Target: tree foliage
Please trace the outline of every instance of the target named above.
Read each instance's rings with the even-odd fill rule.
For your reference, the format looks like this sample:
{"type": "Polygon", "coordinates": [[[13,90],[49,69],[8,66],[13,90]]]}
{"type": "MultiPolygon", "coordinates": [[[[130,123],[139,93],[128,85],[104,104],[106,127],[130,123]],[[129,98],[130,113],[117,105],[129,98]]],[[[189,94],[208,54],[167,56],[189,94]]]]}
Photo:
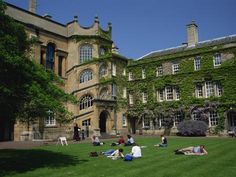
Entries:
{"type": "Polygon", "coordinates": [[[39,117],[47,117],[47,111],[50,110],[54,112],[58,120],[62,122],[72,114],[67,111],[65,106],[68,101],[72,102],[76,101],[74,97],[66,93],[59,87],[62,82],[55,74],[50,71],[45,70],[43,67],[30,60],[27,54],[30,50],[31,41],[27,37],[24,27],[16,22],[9,16],[5,15],[4,11],[5,7],[4,3],[0,0],[0,117],[2,118],[15,120],[18,118],[22,121],[33,121],[39,117]]]}

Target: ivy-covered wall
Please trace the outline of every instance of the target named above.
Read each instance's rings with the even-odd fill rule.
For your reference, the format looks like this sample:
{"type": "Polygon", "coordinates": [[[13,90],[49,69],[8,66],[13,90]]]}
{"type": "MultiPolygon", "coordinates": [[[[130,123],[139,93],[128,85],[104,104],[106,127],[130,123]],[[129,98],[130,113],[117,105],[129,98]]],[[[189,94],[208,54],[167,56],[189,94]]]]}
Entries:
{"type": "Polygon", "coordinates": [[[190,118],[190,114],[189,109],[194,106],[200,106],[204,107],[205,101],[217,103],[217,111],[220,116],[216,130],[223,130],[225,121],[225,112],[228,110],[236,107],[236,49],[235,45],[228,45],[233,47],[228,47],[224,44],[216,46],[209,46],[185,51],[148,58],[130,62],[127,72],[132,72],[134,79],[135,80],[127,82],[128,91],[126,92],[133,94],[134,100],[134,105],[128,107],[128,112],[130,117],[138,117],[146,110],[159,110],[165,112],[176,110],[184,110],[185,114],[185,118],[190,118]],[[197,83],[202,83],[207,80],[214,82],[219,81],[223,87],[223,95],[220,97],[200,98],[196,98],[195,93],[195,88],[197,83]],[[178,86],[180,90],[180,100],[176,101],[168,101],[158,102],[156,94],[158,89],[162,89],[166,86],[178,86]],[[176,74],[171,74],[165,71],[172,69],[163,67],[163,76],[156,77],[156,69],[158,65],[167,66],[167,62],[171,65],[174,63],[179,63],[180,71],[176,74]],[[216,53],[220,53],[222,57],[222,65],[214,69],[213,61],[213,57],[216,53]],[[201,56],[201,69],[197,71],[194,71],[194,57],[201,56]],[[148,95],[147,103],[142,103],[142,92],[146,92],[148,95]],[[142,80],[142,69],[145,69],[146,74],[146,78],[142,80]]]}

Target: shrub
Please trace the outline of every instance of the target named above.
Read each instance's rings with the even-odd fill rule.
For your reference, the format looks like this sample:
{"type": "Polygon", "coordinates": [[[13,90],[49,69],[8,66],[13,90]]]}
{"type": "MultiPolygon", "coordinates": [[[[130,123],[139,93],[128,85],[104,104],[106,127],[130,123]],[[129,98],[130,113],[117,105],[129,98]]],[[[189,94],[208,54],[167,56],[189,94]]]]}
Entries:
{"type": "Polygon", "coordinates": [[[208,126],[204,121],[199,121],[189,120],[185,120],[187,121],[182,121],[178,126],[177,128],[179,132],[178,134],[182,136],[205,136],[206,134],[206,133],[208,126]]]}

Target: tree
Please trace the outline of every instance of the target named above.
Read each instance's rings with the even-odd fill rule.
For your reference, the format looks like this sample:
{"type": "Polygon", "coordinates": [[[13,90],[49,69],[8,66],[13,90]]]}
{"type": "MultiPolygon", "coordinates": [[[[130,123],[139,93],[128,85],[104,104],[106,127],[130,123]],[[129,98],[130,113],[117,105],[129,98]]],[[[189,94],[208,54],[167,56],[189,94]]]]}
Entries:
{"type": "Polygon", "coordinates": [[[8,121],[14,121],[18,119],[22,121],[31,122],[41,117],[46,117],[49,109],[55,113],[58,120],[62,122],[71,115],[66,108],[65,105],[68,101],[74,102],[75,98],[71,95],[65,93],[59,86],[63,82],[55,75],[50,71],[45,70],[43,67],[35,63],[28,58],[27,53],[29,52],[32,42],[27,37],[24,27],[16,22],[9,16],[5,15],[4,11],[6,7],[2,0],[0,0],[0,119],[4,119],[8,121]]]}

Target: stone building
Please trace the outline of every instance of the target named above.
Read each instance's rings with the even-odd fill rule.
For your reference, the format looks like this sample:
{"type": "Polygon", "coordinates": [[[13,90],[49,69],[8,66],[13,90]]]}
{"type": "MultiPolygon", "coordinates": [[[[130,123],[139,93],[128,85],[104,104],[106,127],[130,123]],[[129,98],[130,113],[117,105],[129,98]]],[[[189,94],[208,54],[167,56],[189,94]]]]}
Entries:
{"type": "Polygon", "coordinates": [[[64,80],[64,90],[68,93],[73,94],[80,102],[76,105],[67,105],[68,109],[73,115],[71,124],[62,125],[58,124],[52,112],[48,110],[48,116],[45,120],[32,125],[30,132],[26,131],[25,125],[19,123],[15,125],[14,132],[14,140],[24,139],[25,135],[30,139],[38,137],[48,139],[55,139],[61,135],[71,138],[73,133],[73,124],[77,123],[80,128],[91,134],[95,133],[99,133],[115,134],[122,131],[126,131],[126,127],[123,126],[122,119],[125,115],[125,111],[117,107],[117,102],[121,101],[117,92],[118,88],[123,86],[117,84],[116,78],[122,76],[123,70],[127,65],[127,59],[117,53],[117,48],[114,44],[111,37],[112,33],[112,26],[109,22],[106,31],[100,27],[98,17],[94,17],[94,23],[89,27],[83,27],[78,22],[78,17],[75,15],[73,20],[65,25],[54,21],[50,15],[41,16],[36,13],[36,0],[31,0],[29,6],[29,11],[22,9],[11,4],[7,4],[7,8],[5,13],[13,18],[18,22],[24,25],[29,38],[34,38],[38,41],[32,48],[32,52],[29,56],[37,63],[43,65],[47,69],[51,69],[64,80]]]}
{"type": "Polygon", "coordinates": [[[144,129],[146,133],[162,133],[168,128],[171,133],[175,134],[177,131],[177,127],[180,122],[187,119],[191,120],[199,120],[203,119],[208,125],[208,133],[221,133],[226,134],[228,130],[235,129],[236,125],[236,94],[235,90],[236,82],[236,70],[235,66],[236,60],[236,35],[228,36],[216,39],[198,42],[198,27],[194,21],[187,26],[187,42],[179,46],[167,49],[156,51],[149,53],[128,65],[127,69],[129,77],[129,86],[127,92],[129,96],[128,118],[134,122],[131,125],[133,132],[144,129]]]}
{"type": "Polygon", "coordinates": [[[152,52],[136,60],[130,60],[118,54],[117,49],[112,39],[112,27],[110,22],[106,31],[100,27],[98,17],[94,17],[94,23],[89,27],[83,27],[79,24],[77,15],[70,23],[62,24],[57,22],[49,15],[41,16],[36,13],[36,0],[30,0],[28,11],[7,3],[6,14],[12,17],[18,22],[24,25],[29,38],[36,38],[38,42],[32,47],[31,58],[48,69],[52,70],[63,79],[65,83],[63,89],[68,93],[75,95],[80,102],[76,105],[67,105],[69,111],[73,112],[72,123],[64,125],[58,124],[52,112],[48,110],[48,117],[42,122],[32,125],[30,132],[26,132],[25,125],[17,123],[14,128],[14,140],[24,140],[24,134],[30,135],[30,139],[37,138],[54,139],[62,135],[71,138],[73,133],[73,124],[77,123],[81,129],[88,130],[90,135],[94,133],[111,134],[124,134],[128,132],[135,133],[162,133],[165,129],[163,122],[166,117],[172,118],[171,132],[175,133],[177,125],[184,119],[191,119],[198,120],[199,116],[194,110],[206,108],[209,102],[215,108],[204,114],[208,117],[209,132],[220,126],[224,131],[236,127],[236,113],[235,109],[236,97],[235,89],[236,85],[236,71],[235,67],[236,59],[236,35],[229,36],[211,40],[199,42],[197,25],[193,22],[187,26],[187,42],[177,47],[152,52]]]}

